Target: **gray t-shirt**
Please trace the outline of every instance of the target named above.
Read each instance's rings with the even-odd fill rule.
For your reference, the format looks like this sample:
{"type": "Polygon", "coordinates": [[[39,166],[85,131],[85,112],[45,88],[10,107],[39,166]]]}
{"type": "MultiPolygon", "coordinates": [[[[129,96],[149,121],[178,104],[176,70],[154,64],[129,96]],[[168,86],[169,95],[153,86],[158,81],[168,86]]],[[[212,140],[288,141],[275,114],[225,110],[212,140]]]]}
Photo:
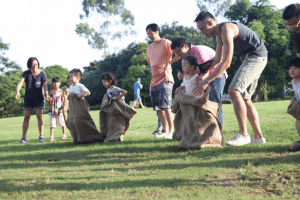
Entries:
{"type": "Polygon", "coordinates": [[[251,29],[244,25],[240,23],[234,22],[227,22],[225,23],[220,23],[219,25],[220,31],[223,26],[227,23],[233,23],[237,25],[239,29],[239,33],[237,38],[235,39],[234,40],[234,54],[236,54],[244,58],[247,56],[250,57],[256,56],[259,57],[265,57],[269,54],[261,38],[251,29]]]}
{"type": "Polygon", "coordinates": [[[120,90],[123,90],[120,88],[115,86],[111,89],[107,89],[107,93],[109,98],[118,97],[120,94],[120,90]]]}

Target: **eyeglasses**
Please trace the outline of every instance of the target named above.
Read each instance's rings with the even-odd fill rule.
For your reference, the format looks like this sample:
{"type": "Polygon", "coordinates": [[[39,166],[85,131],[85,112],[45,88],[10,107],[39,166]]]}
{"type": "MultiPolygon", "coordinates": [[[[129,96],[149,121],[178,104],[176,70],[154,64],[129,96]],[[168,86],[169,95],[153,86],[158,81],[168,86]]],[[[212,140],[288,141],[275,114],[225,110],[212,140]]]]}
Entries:
{"type": "Polygon", "coordinates": [[[174,54],[178,55],[180,52],[183,46],[181,46],[178,51],[174,52],[174,54]]]}
{"type": "Polygon", "coordinates": [[[205,25],[201,28],[197,28],[197,32],[199,33],[203,33],[204,32],[204,28],[206,24],[208,21],[205,21],[203,24],[205,25]]]}
{"type": "Polygon", "coordinates": [[[286,25],[288,28],[293,29],[298,27],[300,20],[300,18],[297,23],[295,23],[292,25],[286,25]]]}

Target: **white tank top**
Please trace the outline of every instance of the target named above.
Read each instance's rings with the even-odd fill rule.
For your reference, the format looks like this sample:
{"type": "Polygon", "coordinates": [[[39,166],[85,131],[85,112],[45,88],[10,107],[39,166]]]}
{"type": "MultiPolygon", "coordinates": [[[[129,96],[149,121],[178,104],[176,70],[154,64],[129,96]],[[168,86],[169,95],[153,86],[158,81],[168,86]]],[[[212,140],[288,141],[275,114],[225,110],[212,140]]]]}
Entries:
{"type": "Polygon", "coordinates": [[[197,75],[198,76],[200,75],[196,74],[194,76],[189,79],[186,78],[186,76],[184,76],[183,81],[185,88],[186,91],[186,95],[195,97],[195,98],[199,97],[198,98],[201,96],[196,96],[193,94],[193,90],[195,87],[197,75]]]}

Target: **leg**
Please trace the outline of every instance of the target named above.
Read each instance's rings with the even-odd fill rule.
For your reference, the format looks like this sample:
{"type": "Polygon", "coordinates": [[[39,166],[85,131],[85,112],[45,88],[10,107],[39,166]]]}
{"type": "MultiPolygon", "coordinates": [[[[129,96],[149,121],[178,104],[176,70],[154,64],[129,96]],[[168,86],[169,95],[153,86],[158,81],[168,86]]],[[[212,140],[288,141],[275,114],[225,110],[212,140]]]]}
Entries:
{"type": "Polygon", "coordinates": [[[39,132],[40,136],[43,136],[44,125],[43,116],[42,117],[43,113],[43,109],[36,109],[36,114],[38,122],[38,123],[39,132]]]}
{"type": "Polygon", "coordinates": [[[246,103],[247,110],[247,114],[248,120],[249,120],[254,132],[254,138],[257,139],[263,138],[262,133],[260,127],[258,114],[256,109],[253,104],[251,100],[244,99],[245,105],[246,103]]]}
{"type": "Polygon", "coordinates": [[[159,118],[163,128],[164,129],[166,134],[170,133],[169,132],[168,122],[166,118],[166,115],[164,110],[160,110],[158,111],[159,115],[159,118]]]}
{"type": "Polygon", "coordinates": [[[222,103],[222,97],[226,81],[225,74],[223,73],[221,78],[217,78],[213,81],[209,83],[211,90],[208,97],[209,100],[218,103],[220,106],[220,110],[218,114],[218,118],[223,128],[223,120],[222,103]]]}
{"type": "Polygon", "coordinates": [[[158,123],[157,130],[158,132],[162,132],[163,128],[159,117],[159,111],[156,111],[156,112],[158,119],[158,123]]]}
{"type": "Polygon", "coordinates": [[[134,109],[136,105],[136,101],[134,99],[132,106],[134,109]]]}
{"type": "Polygon", "coordinates": [[[29,126],[29,122],[31,114],[31,110],[24,110],[24,118],[23,125],[22,130],[23,128],[23,132],[22,136],[26,137],[26,134],[29,126]]]}
{"type": "Polygon", "coordinates": [[[168,131],[167,135],[168,133],[173,134],[174,130],[174,126],[173,122],[174,120],[174,116],[172,112],[171,113],[171,109],[166,109],[164,110],[165,114],[169,129],[169,133],[168,131]]]}
{"type": "Polygon", "coordinates": [[[232,101],[234,108],[235,113],[239,126],[239,134],[245,136],[249,135],[248,134],[247,129],[247,110],[246,105],[242,97],[241,93],[237,90],[232,89],[228,89],[228,93],[232,101]]]}
{"type": "Polygon", "coordinates": [[[54,133],[54,128],[52,126],[50,129],[50,137],[53,137],[54,133]]]}
{"type": "Polygon", "coordinates": [[[141,98],[139,100],[139,104],[140,104],[143,109],[145,107],[143,106],[141,98]]]}

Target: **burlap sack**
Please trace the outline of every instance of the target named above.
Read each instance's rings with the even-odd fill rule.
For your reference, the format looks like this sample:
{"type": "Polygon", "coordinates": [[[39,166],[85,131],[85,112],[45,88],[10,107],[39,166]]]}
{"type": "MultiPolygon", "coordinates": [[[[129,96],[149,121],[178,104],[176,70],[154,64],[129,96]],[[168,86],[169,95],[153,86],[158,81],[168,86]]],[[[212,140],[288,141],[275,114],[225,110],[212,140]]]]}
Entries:
{"type": "Polygon", "coordinates": [[[291,115],[297,119],[298,120],[300,120],[300,101],[297,101],[295,96],[294,98],[292,98],[289,107],[288,105],[287,113],[291,115]]]}
{"type": "Polygon", "coordinates": [[[65,86],[61,88],[62,95],[63,101],[63,108],[62,110],[65,122],[66,125],[69,130],[70,130],[69,119],[69,99],[68,101],[69,89],[65,86]]]}
{"type": "Polygon", "coordinates": [[[295,152],[295,151],[299,151],[300,149],[300,141],[295,141],[297,142],[292,143],[290,147],[290,151],[295,152]]]}
{"type": "Polygon", "coordinates": [[[69,102],[69,120],[70,130],[73,140],[74,144],[83,143],[91,143],[104,141],[101,135],[97,129],[93,120],[90,115],[89,110],[89,106],[85,99],[81,99],[77,98],[77,95],[70,95],[68,96],[69,102]]]}
{"type": "Polygon", "coordinates": [[[175,101],[172,105],[171,110],[175,115],[174,120],[174,125],[173,140],[180,141],[181,141],[182,137],[181,127],[183,126],[182,124],[183,120],[182,119],[182,115],[180,107],[180,103],[175,101]]]}
{"type": "Polygon", "coordinates": [[[101,110],[99,114],[100,122],[100,131],[102,135],[103,138],[105,138],[104,142],[118,141],[122,141],[123,137],[126,133],[130,125],[130,121],[134,116],[137,112],[135,109],[125,103],[121,100],[120,99],[116,101],[112,100],[109,99],[107,94],[105,94],[104,98],[103,98],[101,106],[101,110]]]}
{"type": "Polygon", "coordinates": [[[205,104],[199,99],[194,98],[186,95],[180,92],[175,96],[175,101],[179,103],[182,116],[180,129],[175,131],[180,132],[182,136],[181,140],[178,146],[184,149],[194,148],[217,147],[224,147],[224,137],[221,130],[221,125],[218,119],[219,106],[217,103],[207,100],[205,104]]]}

